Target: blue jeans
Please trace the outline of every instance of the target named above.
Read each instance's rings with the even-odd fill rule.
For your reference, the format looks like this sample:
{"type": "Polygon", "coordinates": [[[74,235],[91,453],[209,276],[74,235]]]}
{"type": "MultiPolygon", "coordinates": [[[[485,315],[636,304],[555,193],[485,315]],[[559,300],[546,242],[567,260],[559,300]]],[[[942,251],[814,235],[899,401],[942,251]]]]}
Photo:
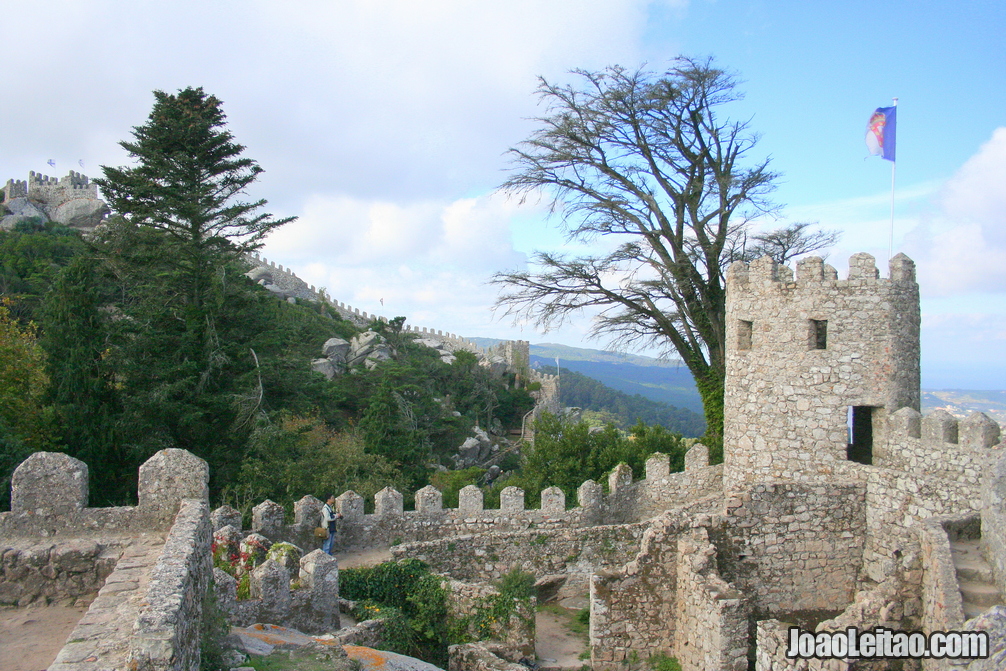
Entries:
{"type": "Polygon", "coordinates": [[[323,543],[321,548],[326,554],[333,555],[332,548],[335,538],[335,532],[331,530],[328,537],[323,543]]]}

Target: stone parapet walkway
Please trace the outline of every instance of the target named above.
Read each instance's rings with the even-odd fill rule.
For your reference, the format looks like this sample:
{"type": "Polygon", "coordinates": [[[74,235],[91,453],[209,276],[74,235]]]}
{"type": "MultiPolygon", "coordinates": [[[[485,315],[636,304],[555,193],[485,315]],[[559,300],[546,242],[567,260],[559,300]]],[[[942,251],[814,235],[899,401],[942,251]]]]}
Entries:
{"type": "Polygon", "coordinates": [[[150,533],[134,537],[125,548],[118,562],[85,615],[80,620],[48,671],[126,671],[130,637],[146,593],[151,572],[161,553],[165,540],[164,534],[150,533]]]}

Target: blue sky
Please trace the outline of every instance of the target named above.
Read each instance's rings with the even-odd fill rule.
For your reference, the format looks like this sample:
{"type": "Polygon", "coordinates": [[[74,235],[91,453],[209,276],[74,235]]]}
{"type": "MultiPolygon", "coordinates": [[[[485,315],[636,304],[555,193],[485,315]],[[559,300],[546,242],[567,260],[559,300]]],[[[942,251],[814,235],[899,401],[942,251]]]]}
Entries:
{"type": "Polygon", "coordinates": [[[0,110],[0,179],[24,178],[30,169],[61,176],[84,160],[87,175],[128,160],[116,143],[149,114],[153,90],[200,86],[223,99],[231,130],[266,171],[251,196],[268,198],[273,213],[301,217],[266,243],[265,255],[362,310],[466,335],[602,346],[604,341],[584,341],[589,315],[547,335],[492,317],[495,290],[485,280],[494,272],[521,266],[534,249],[562,246],[562,237],[537,206],[521,206],[492,192],[505,177],[505,151],[533,130],[535,76],[562,81],[571,68],[599,69],[613,63],[662,69],[677,54],[715,57],[719,65],[737,71],[747,97],[728,111],[763,135],[752,156],[772,156],[774,170],[783,173],[775,199],[786,206],[783,221],[814,221],[845,234],[828,259],[842,272],[848,255],[863,250],[887,258],[891,164],[865,155],[865,124],[872,110],[899,98],[895,248],[917,260],[923,296],[923,385],[928,388],[1006,388],[1006,43],[1006,2],[814,2],[717,0],[561,0],[507,3],[388,0],[153,2],[27,2],[5,19],[0,52],[6,75],[0,110]]]}

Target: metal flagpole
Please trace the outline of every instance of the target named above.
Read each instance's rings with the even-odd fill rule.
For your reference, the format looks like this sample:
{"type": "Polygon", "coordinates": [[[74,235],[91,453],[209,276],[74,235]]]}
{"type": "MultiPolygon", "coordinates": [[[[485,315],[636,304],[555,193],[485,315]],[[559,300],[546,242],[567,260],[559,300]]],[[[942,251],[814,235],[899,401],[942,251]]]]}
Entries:
{"type": "MultiPolygon", "coordinates": [[[[890,220],[889,258],[889,261],[893,256],[894,219],[895,189],[896,165],[896,160],[892,162],[892,176],[891,197],[890,220]]],[[[898,103],[898,98],[894,97],[893,100],[893,106],[896,107],[898,103]]]]}

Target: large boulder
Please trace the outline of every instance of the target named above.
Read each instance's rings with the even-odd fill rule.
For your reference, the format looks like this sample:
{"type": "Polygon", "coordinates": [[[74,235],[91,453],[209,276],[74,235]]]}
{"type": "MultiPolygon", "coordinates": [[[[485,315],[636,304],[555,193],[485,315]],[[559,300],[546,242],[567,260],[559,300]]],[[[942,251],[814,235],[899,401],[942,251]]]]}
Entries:
{"type": "Polygon", "coordinates": [[[328,380],[332,379],[340,372],[332,362],[332,361],[326,358],[320,358],[312,361],[312,370],[323,374],[328,380]]]}
{"type": "Polygon", "coordinates": [[[111,212],[108,207],[102,200],[90,198],[79,198],[62,203],[51,212],[50,218],[54,221],[74,228],[93,229],[111,212]]]}
{"type": "Polygon", "coordinates": [[[4,203],[4,205],[11,215],[16,215],[26,217],[41,217],[44,221],[49,219],[40,208],[25,197],[19,198],[14,198],[4,203]]]}
{"type": "Polygon", "coordinates": [[[471,437],[466,439],[462,445],[458,449],[458,453],[455,459],[456,468],[463,469],[473,466],[478,463],[479,459],[480,444],[477,438],[471,437]]]}
{"type": "Polygon", "coordinates": [[[349,369],[362,364],[369,370],[374,368],[379,362],[393,359],[390,348],[382,335],[373,331],[368,331],[353,337],[349,344],[349,350],[346,356],[346,364],[349,369]]]}
{"type": "Polygon", "coordinates": [[[334,363],[339,364],[345,364],[346,360],[351,348],[350,343],[342,338],[334,337],[325,342],[322,349],[323,355],[334,363]]]}

